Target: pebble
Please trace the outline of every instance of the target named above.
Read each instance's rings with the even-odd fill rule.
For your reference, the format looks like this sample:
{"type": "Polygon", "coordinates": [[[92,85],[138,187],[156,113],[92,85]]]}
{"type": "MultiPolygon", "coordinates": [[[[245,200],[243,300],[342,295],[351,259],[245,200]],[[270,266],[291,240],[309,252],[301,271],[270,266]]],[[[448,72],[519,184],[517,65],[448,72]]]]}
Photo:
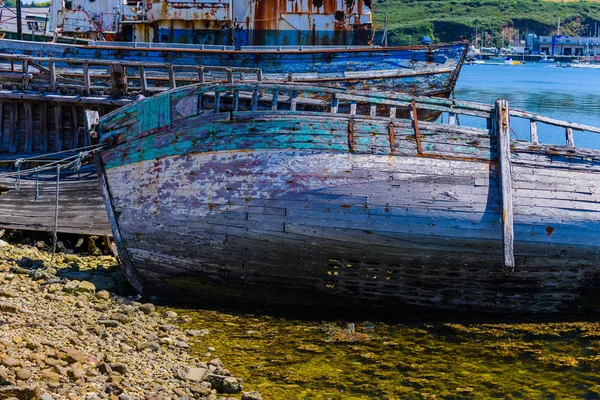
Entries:
{"type": "Polygon", "coordinates": [[[96,298],[103,300],[107,300],[110,299],[110,294],[108,291],[104,290],[101,290],[96,293],[96,298]]]}
{"type": "Polygon", "coordinates": [[[98,324],[103,325],[107,327],[118,327],[120,324],[120,322],[116,320],[98,320],[98,324]]]}
{"type": "Polygon", "coordinates": [[[190,368],[185,377],[186,380],[198,382],[203,381],[207,377],[209,373],[208,369],[204,368],[190,368]]]}
{"type": "Polygon", "coordinates": [[[10,321],[9,329],[0,330],[0,398],[36,399],[87,399],[134,400],[149,399],[178,400],[198,398],[208,400],[216,400],[224,394],[241,393],[242,381],[230,375],[219,359],[210,360],[210,364],[187,353],[189,346],[186,337],[201,337],[209,334],[209,329],[183,330],[181,324],[192,322],[189,315],[178,316],[174,310],[158,311],[152,303],[140,304],[101,289],[94,277],[113,280],[115,262],[111,257],[82,257],[75,255],[58,256],[52,268],[48,268],[51,256],[42,250],[26,245],[0,247],[0,320],[10,321]],[[56,279],[56,274],[78,279],[43,285],[33,279],[56,279]],[[105,267],[89,272],[90,260],[100,260],[105,267]],[[39,271],[41,266],[45,275],[31,275],[29,267],[39,271]]]}
{"type": "Polygon", "coordinates": [[[30,377],[31,379],[32,374],[31,370],[25,368],[21,368],[16,371],[16,375],[17,379],[22,380],[28,380],[30,377]]]}
{"type": "Polygon", "coordinates": [[[168,310],[170,311],[166,311],[161,315],[165,318],[169,319],[173,319],[177,318],[177,314],[178,315],[176,312],[172,311],[168,310]]]}
{"type": "Polygon", "coordinates": [[[91,282],[85,281],[81,281],[77,288],[76,287],[76,292],[85,293],[95,293],[96,289],[95,285],[91,282]]]}
{"type": "Polygon", "coordinates": [[[20,366],[22,362],[14,358],[10,357],[7,356],[2,359],[2,364],[8,367],[13,367],[20,366]]]}
{"type": "Polygon", "coordinates": [[[197,336],[201,337],[206,336],[209,334],[209,330],[207,329],[203,329],[201,330],[187,330],[186,333],[189,336],[195,337],[197,336]]]}
{"type": "Polygon", "coordinates": [[[241,400],[262,400],[262,395],[257,391],[252,391],[250,392],[244,392],[242,395],[241,400]]]}
{"type": "Polygon", "coordinates": [[[155,307],[154,305],[150,303],[148,303],[140,305],[138,309],[147,315],[151,314],[155,312],[155,307]]]}

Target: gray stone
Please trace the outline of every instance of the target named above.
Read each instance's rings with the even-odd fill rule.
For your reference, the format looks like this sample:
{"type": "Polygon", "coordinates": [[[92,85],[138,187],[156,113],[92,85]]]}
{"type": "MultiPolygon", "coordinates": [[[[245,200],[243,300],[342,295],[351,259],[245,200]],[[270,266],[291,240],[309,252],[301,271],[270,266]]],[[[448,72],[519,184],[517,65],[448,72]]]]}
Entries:
{"type": "Polygon", "coordinates": [[[209,330],[207,329],[203,329],[201,330],[189,330],[186,332],[188,336],[196,337],[197,336],[201,337],[205,336],[209,334],[209,330]]]}
{"type": "Polygon", "coordinates": [[[26,368],[23,368],[16,371],[16,375],[17,379],[22,380],[28,380],[32,375],[32,371],[26,368]]]}
{"type": "Polygon", "coordinates": [[[131,400],[131,398],[128,394],[124,393],[123,393],[118,396],[118,400],[131,400]]]}
{"type": "Polygon", "coordinates": [[[169,319],[173,319],[177,318],[177,313],[169,310],[170,311],[167,311],[163,312],[162,316],[165,318],[169,319]]]}
{"type": "Polygon", "coordinates": [[[2,364],[8,367],[13,367],[20,366],[22,362],[14,358],[10,357],[7,356],[2,359],[2,364]]]}
{"type": "Polygon", "coordinates": [[[0,240],[0,247],[5,247],[10,246],[9,243],[3,240],[0,240]]]}
{"type": "Polygon", "coordinates": [[[213,374],[207,375],[207,381],[211,383],[212,387],[216,390],[221,393],[239,393],[242,389],[242,383],[240,379],[235,377],[227,376],[222,376],[213,374]]]}
{"type": "Polygon", "coordinates": [[[142,343],[138,345],[138,350],[143,350],[148,349],[152,351],[156,351],[160,349],[160,347],[159,343],[155,342],[145,342],[147,343],[142,343]]]}
{"type": "Polygon", "coordinates": [[[102,300],[106,300],[110,299],[110,294],[109,292],[105,290],[101,290],[96,293],[96,296],[97,298],[102,300]]]}
{"type": "Polygon", "coordinates": [[[98,320],[98,324],[103,325],[107,327],[115,327],[119,326],[120,322],[115,320],[98,320]]]}
{"type": "Polygon", "coordinates": [[[71,280],[67,282],[63,288],[63,291],[70,293],[75,292],[78,287],[79,287],[80,281],[76,280],[71,280]]]}
{"type": "Polygon", "coordinates": [[[0,289],[0,297],[8,298],[12,298],[16,297],[16,293],[13,291],[5,289],[0,289]]]}
{"type": "Polygon", "coordinates": [[[188,348],[190,347],[189,344],[184,341],[178,340],[174,341],[174,343],[175,347],[183,348],[188,348]]]}
{"type": "Polygon", "coordinates": [[[220,368],[224,368],[224,364],[220,359],[216,358],[214,359],[213,359],[207,364],[220,368]]]}
{"type": "Polygon", "coordinates": [[[241,400],[262,400],[262,395],[257,391],[252,391],[250,392],[244,392],[242,395],[241,400]]]}
{"type": "Polygon", "coordinates": [[[81,281],[79,285],[76,290],[77,292],[86,293],[95,293],[96,289],[95,285],[91,282],[87,281],[81,281]]]}
{"type": "Polygon", "coordinates": [[[105,363],[103,363],[98,366],[98,368],[99,372],[103,374],[109,375],[112,371],[112,369],[110,365],[105,363]]]}
{"type": "Polygon", "coordinates": [[[155,312],[155,307],[153,304],[149,303],[146,303],[139,306],[139,310],[143,312],[143,313],[147,315],[155,312]]]}
{"type": "Polygon", "coordinates": [[[74,349],[67,349],[63,351],[66,353],[66,360],[71,364],[77,362],[81,363],[85,363],[86,358],[87,354],[80,350],[74,349]]]}
{"type": "Polygon", "coordinates": [[[187,380],[199,382],[203,381],[209,373],[208,369],[204,368],[190,368],[186,375],[185,374],[185,379],[187,380]]]}
{"type": "Polygon", "coordinates": [[[110,366],[112,370],[120,374],[120,375],[124,375],[127,371],[127,365],[123,363],[111,363],[110,366]]]}
{"type": "Polygon", "coordinates": [[[205,386],[200,385],[196,385],[194,386],[190,386],[189,389],[192,393],[202,396],[207,396],[211,394],[211,390],[210,389],[205,387],[205,386]]]}

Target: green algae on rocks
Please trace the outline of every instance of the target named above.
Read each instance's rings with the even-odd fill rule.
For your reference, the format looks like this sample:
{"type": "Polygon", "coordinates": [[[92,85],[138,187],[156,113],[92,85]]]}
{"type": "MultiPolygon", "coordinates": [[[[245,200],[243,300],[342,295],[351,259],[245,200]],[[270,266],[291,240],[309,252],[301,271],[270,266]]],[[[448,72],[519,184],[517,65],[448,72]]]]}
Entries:
{"type": "Polygon", "coordinates": [[[597,398],[600,393],[600,322],[481,323],[415,322],[398,323],[343,321],[319,321],[275,316],[201,310],[189,313],[192,319],[186,328],[199,329],[211,326],[210,333],[190,349],[203,354],[209,347],[247,382],[253,382],[248,386],[269,394],[270,398],[303,399],[431,399],[448,398],[473,399],[502,398],[597,398]]]}

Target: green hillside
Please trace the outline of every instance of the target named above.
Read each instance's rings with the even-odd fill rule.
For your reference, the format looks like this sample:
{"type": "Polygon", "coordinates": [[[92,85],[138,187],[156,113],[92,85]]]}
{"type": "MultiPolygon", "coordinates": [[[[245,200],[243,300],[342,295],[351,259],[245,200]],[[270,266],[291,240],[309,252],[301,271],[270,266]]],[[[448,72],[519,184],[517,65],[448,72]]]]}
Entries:
{"type": "MultiPolygon", "coordinates": [[[[479,33],[486,31],[487,45],[491,45],[493,36],[494,46],[499,46],[504,37],[504,45],[509,36],[521,35],[526,32],[532,32],[542,35],[555,33],[558,19],[561,19],[561,33],[569,35],[588,35],[594,32],[596,22],[600,27],[600,2],[579,1],[575,2],[555,2],[535,0],[468,0],[464,1],[452,0],[376,0],[374,18],[378,20],[383,20],[383,13],[387,13],[388,20],[389,40],[391,45],[415,44],[422,36],[429,36],[435,41],[456,41],[461,35],[473,41],[476,27],[479,33]]],[[[380,33],[383,24],[377,23],[380,33]]]]}

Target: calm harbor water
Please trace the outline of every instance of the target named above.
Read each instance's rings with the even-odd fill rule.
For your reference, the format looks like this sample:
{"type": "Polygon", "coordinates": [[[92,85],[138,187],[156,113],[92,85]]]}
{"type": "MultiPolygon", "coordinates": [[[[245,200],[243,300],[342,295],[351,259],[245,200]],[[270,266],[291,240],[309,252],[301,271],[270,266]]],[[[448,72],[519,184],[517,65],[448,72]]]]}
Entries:
{"type": "MultiPolygon", "coordinates": [[[[554,64],[529,63],[521,66],[503,65],[464,65],[455,90],[457,99],[493,104],[500,98],[506,99],[511,107],[529,111],[558,119],[600,127],[600,69],[559,68],[554,64]]],[[[575,142],[577,146],[600,149],[600,134],[575,133],[575,142]]],[[[540,125],[540,143],[565,144],[564,132],[558,128],[549,130],[545,135],[540,125]]],[[[529,139],[529,125],[518,119],[513,119],[512,126],[521,139],[529,139]]],[[[474,121],[466,121],[473,125],[474,121]]]]}
{"type": "MultiPolygon", "coordinates": [[[[474,399],[500,398],[539,399],[600,398],[600,322],[574,319],[553,321],[506,321],[501,318],[465,316],[449,317],[425,313],[415,316],[388,315],[373,317],[353,315],[342,318],[325,318],[313,315],[293,316],[261,310],[239,311],[176,310],[193,316],[190,328],[211,330],[192,350],[204,355],[208,347],[216,348],[211,357],[220,357],[231,371],[245,380],[247,389],[259,389],[265,399],[474,399]]],[[[592,125],[600,125],[600,70],[582,70],[554,68],[543,65],[529,65],[517,67],[476,65],[464,67],[456,92],[459,99],[492,103],[500,97],[506,98],[511,106],[554,117],[592,125]]],[[[576,144],[600,148],[598,137],[576,137],[576,144]]],[[[541,137],[542,142],[562,143],[562,133],[541,137]]]]}

